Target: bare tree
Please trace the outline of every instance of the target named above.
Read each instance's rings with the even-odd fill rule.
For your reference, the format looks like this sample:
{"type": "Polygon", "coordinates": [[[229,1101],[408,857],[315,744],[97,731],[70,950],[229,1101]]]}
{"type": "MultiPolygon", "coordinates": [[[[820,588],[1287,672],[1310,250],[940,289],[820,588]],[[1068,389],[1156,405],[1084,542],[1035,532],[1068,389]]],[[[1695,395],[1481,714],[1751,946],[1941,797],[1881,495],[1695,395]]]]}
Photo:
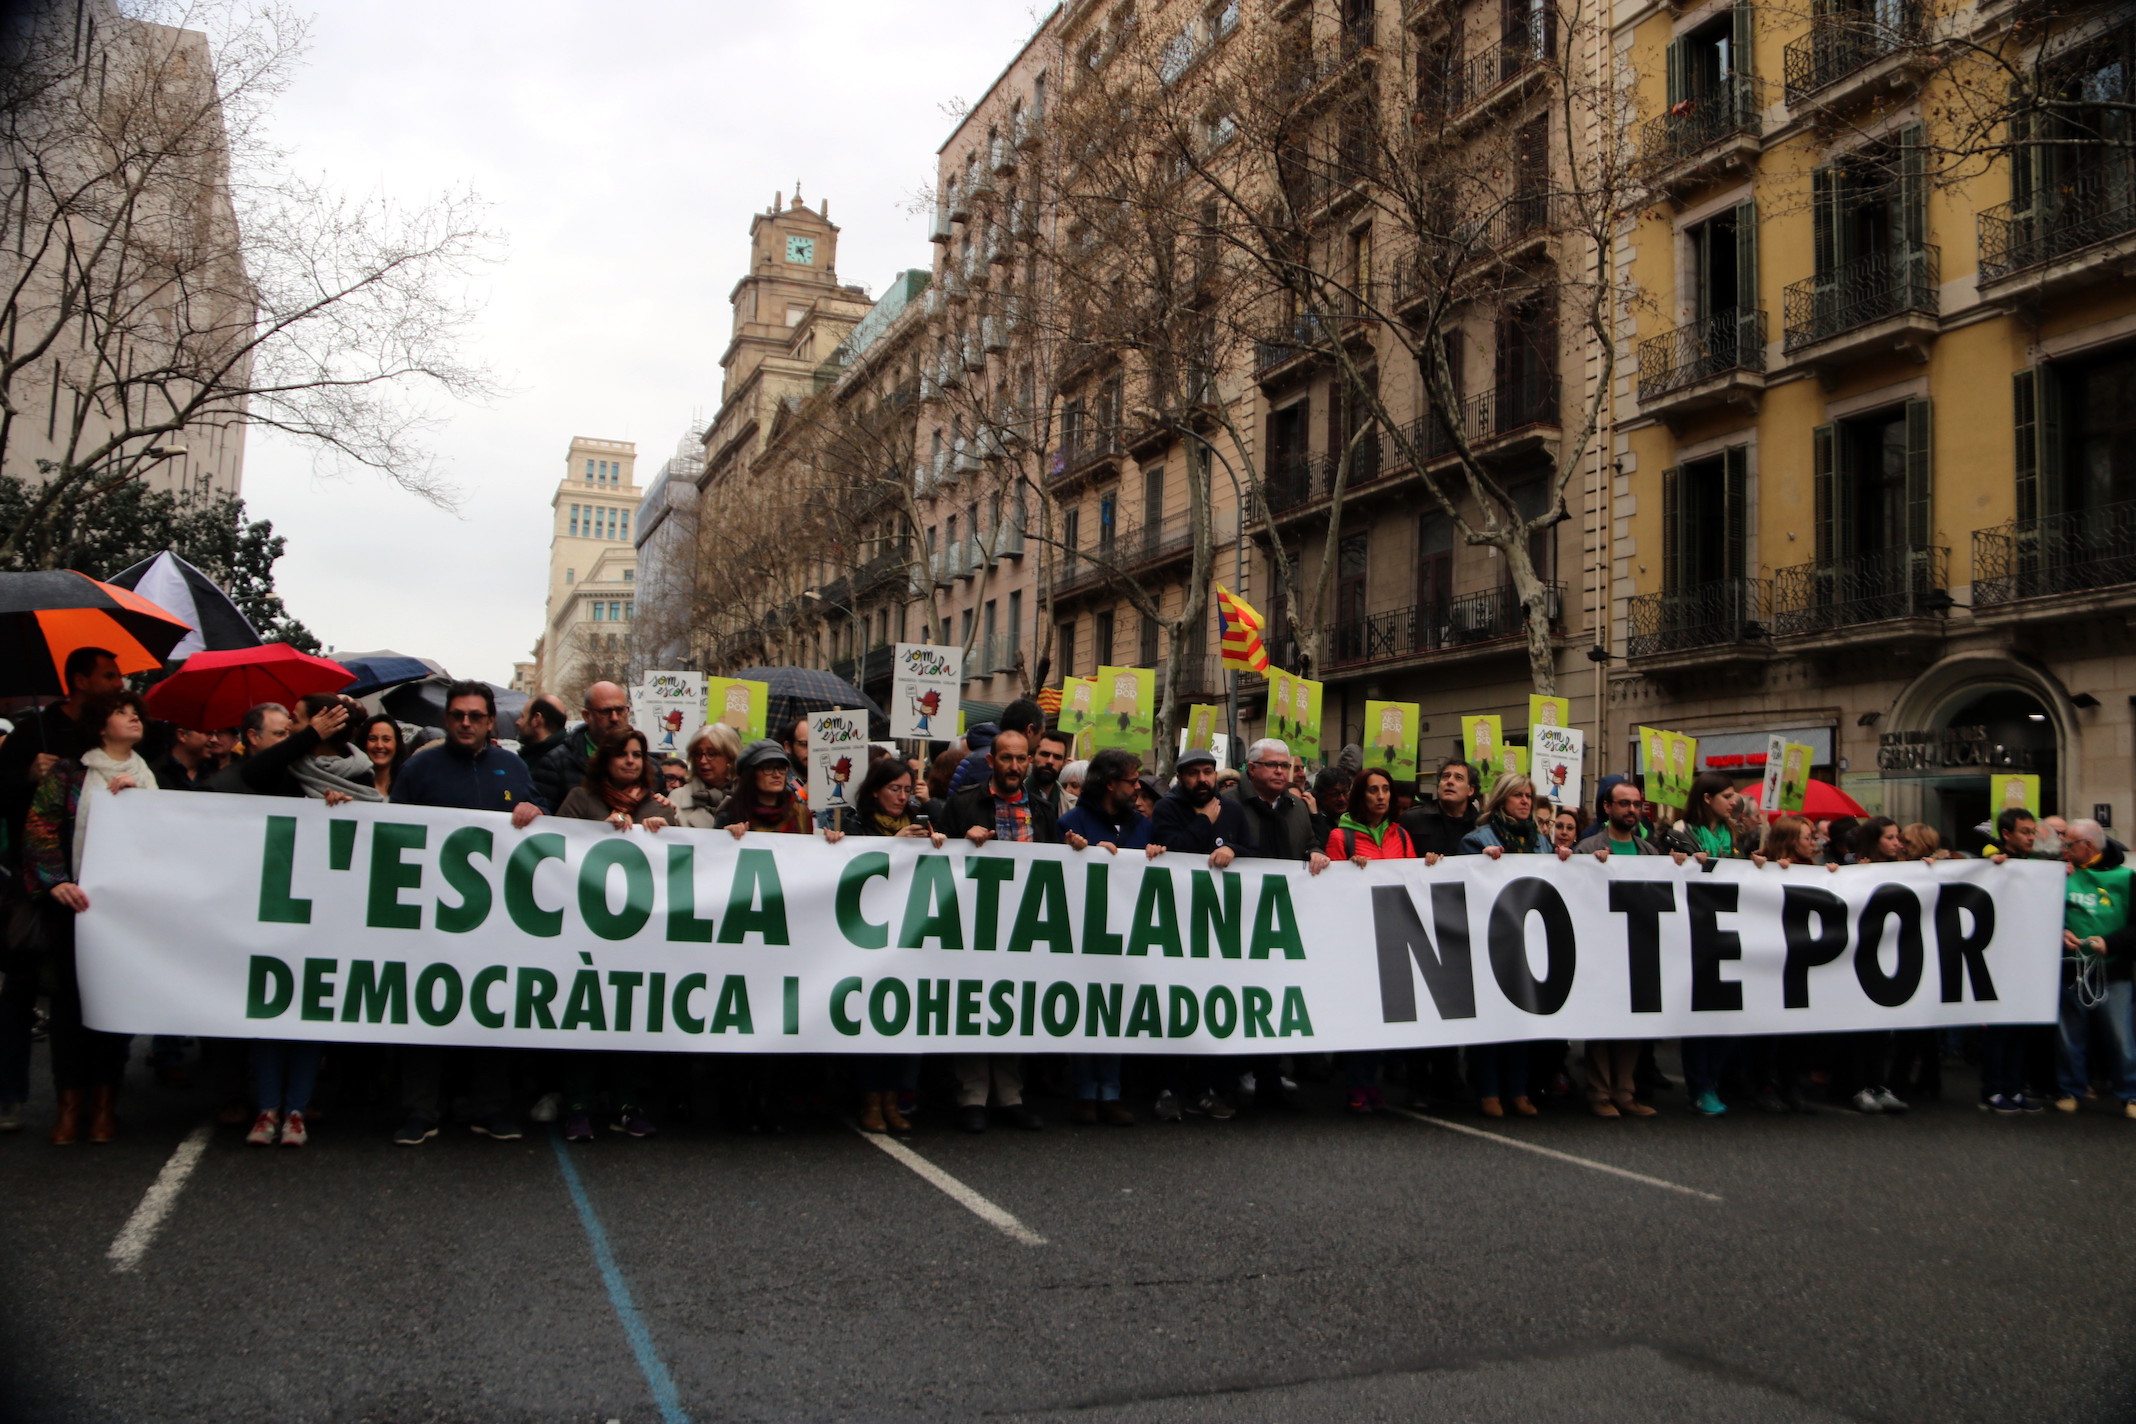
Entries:
{"type": "Polygon", "coordinates": [[[37,549],[61,510],[151,476],[169,458],[197,466],[204,451],[177,447],[236,440],[248,426],[275,429],[312,442],[324,458],[373,470],[439,504],[453,498],[425,444],[427,396],[483,397],[490,379],[457,351],[473,310],[461,280],[495,250],[479,201],[463,193],[408,209],[382,197],[351,199],[296,175],[269,140],[268,107],[302,56],[305,27],[276,6],[223,0],[89,2],[79,6],[46,3],[8,37],[0,77],[0,467],[39,488],[22,517],[0,531],[0,558],[37,549]]]}

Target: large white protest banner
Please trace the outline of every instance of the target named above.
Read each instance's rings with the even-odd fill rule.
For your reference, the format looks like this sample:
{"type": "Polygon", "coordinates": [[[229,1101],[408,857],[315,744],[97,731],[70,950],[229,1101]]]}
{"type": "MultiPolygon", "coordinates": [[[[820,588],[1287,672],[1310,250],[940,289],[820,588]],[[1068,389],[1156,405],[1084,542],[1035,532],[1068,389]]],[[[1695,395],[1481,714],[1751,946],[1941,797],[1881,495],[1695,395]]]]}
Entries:
{"type": "Polygon", "coordinates": [[[91,820],[82,883],[92,905],[76,922],[86,1021],[99,1030],[226,1037],[718,1051],[1105,1051],[1195,1053],[1377,1049],[1545,1038],[1644,1038],[2039,1022],[2055,1018],[2064,874],[2057,864],[1966,860],[1825,869],[1677,864],[1667,857],[1485,857],[1332,866],[1317,878],[1288,863],[1242,860],[1221,871],[1197,857],[927,841],[613,829],[604,823],[541,818],[518,832],[499,814],[311,801],[119,794],[91,820]]]}

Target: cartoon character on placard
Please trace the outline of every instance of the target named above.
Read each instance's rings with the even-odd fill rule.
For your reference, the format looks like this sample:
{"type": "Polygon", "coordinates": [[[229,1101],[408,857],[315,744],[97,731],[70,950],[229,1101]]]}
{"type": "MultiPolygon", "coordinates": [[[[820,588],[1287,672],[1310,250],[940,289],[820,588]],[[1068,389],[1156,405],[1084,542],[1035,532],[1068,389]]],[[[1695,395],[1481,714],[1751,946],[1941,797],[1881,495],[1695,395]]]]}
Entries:
{"type": "Polygon", "coordinates": [[[1478,764],[1488,765],[1498,761],[1498,749],[1495,737],[1494,718],[1478,718],[1471,721],[1471,743],[1474,759],[1478,764]]]}
{"type": "Polygon", "coordinates": [[[1406,748],[1406,719],[1400,706],[1386,706],[1381,709],[1379,726],[1373,744],[1382,751],[1383,764],[1391,767],[1398,759],[1398,754],[1406,748]]]}
{"type": "Polygon", "coordinates": [[[1111,697],[1106,711],[1117,716],[1119,729],[1124,733],[1129,730],[1139,709],[1139,682],[1132,674],[1118,674],[1114,677],[1111,697]]]}
{"type": "Polygon", "coordinates": [[[1279,673],[1273,679],[1272,733],[1275,739],[1288,741],[1292,734],[1292,680],[1288,675],[1279,673]]]}
{"type": "Polygon", "coordinates": [[[683,726],[684,714],[678,709],[671,709],[661,719],[660,723],[663,733],[660,750],[673,750],[676,746],[676,738],[683,726]]]}
{"type": "Polygon", "coordinates": [[[831,794],[826,803],[826,810],[850,806],[845,795],[845,788],[852,775],[853,761],[850,755],[842,755],[827,765],[826,774],[831,787],[831,794]]]}
{"type": "Polygon", "coordinates": [[[2021,809],[2026,807],[2028,799],[2028,789],[2025,777],[2009,777],[2004,780],[2001,802],[2004,809],[2016,808],[2021,809]]]}
{"type": "Polygon", "coordinates": [[[938,690],[929,689],[911,698],[916,718],[917,730],[924,738],[930,729],[930,719],[940,711],[941,695],[938,690]]]}
{"type": "Polygon", "coordinates": [[[1692,764],[1695,748],[1695,739],[1681,734],[1671,735],[1668,748],[1670,763],[1670,779],[1673,786],[1678,789],[1680,797],[1687,798],[1694,778],[1692,764]]]}
{"type": "Polygon", "coordinates": [[[1805,808],[1810,757],[1813,753],[1811,747],[1805,744],[1790,743],[1785,752],[1779,799],[1779,809],[1798,813],[1805,808]]]}
{"type": "Polygon", "coordinates": [[[1553,759],[1549,764],[1548,778],[1550,800],[1562,802],[1566,787],[1569,765],[1565,760],[1553,759]]]}

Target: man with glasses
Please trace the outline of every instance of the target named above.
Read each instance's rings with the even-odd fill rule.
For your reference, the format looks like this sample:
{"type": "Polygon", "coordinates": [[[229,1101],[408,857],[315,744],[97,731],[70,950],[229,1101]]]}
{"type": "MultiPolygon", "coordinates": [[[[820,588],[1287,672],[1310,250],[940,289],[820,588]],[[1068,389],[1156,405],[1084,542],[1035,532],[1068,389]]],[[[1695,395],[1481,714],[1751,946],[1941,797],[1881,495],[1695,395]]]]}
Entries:
{"type": "Polygon", "coordinates": [[[572,789],[582,782],[594,751],[629,728],[630,714],[628,695],[622,687],[611,681],[594,682],[585,692],[582,722],[542,753],[532,772],[535,797],[542,810],[552,814],[572,789]]]}
{"type": "Polygon", "coordinates": [[[1285,742],[1266,738],[1251,744],[1246,765],[1247,780],[1235,797],[1252,830],[1253,848],[1240,853],[1248,856],[1296,861],[1307,865],[1314,876],[1324,870],[1330,861],[1314,840],[1310,809],[1292,791],[1292,756],[1285,742]]]}
{"type": "MultiPolygon", "coordinates": [[[[528,767],[517,755],[494,744],[495,711],[493,694],[487,683],[460,680],[447,689],[446,737],[438,748],[410,758],[392,780],[391,803],[509,813],[514,828],[523,829],[543,814],[528,767]]],[[[441,1091],[446,1049],[422,1044],[400,1049],[404,1123],[393,1136],[396,1143],[416,1146],[436,1135],[441,1114],[441,1091]]],[[[505,1049],[456,1049],[471,1080],[472,1133],[504,1141],[518,1140],[522,1132],[507,1111],[509,1058],[505,1049]]]]}

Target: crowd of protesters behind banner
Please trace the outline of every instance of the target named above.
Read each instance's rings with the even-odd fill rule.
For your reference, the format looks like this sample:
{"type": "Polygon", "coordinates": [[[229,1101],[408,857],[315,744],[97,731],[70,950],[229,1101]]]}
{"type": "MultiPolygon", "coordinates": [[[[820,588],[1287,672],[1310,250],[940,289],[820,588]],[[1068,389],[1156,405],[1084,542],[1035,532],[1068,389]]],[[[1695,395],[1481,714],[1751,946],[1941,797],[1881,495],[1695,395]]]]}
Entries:
{"type": "MultiPolygon", "coordinates": [[[[2005,810],[1961,852],[1923,823],[1759,814],[1723,772],[1700,773],[1680,814],[1650,805],[1630,777],[1603,777],[1594,809],[1548,801],[1524,775],[1501,775],[1486,789],[1468,762],[1448,759],[1429,782],[1400,783],[1349,748],[1316,775],[1280,740],[1255,741],[1236,772],[1202,750],[1183,751],[1163,785],[1133,752],[1110,748],[1072,762],[1073,738],[1047,727],[1038,703],[1022,699],[929,762],[879,745],[834,839],[879,836],[1061,844],[1081,853],[1189,857],[1219,869],[1243,858],[1296,862],[1316,876],[1330,864],[1464,856],[1651,856],[1829,868],[1964,855],[2063,861],[2068,876],[2058,1024],[1682,1039],[1680,1083],[1666,1077],[1649,1041],[1524,1041],[1444,1049],[1255,1057],[989,1054],[721,1055],[152,1038],[145,1063],[160,1086],[182,1089],[200,1078],[250,1144],[304,1146],[322,1115],[395,1118],[394,1142],[420,1146],[450,1120],[491,1139],[519,1139],[522,1118],[551,1123],[572,1143],[609,1132],[639,1139],[702,1113],[740,1131],[775,1132],[796,1115],[853,1113],[864,1132],[908,1134],[923,1111],[952,1106],[957,1127],[1043,1129],[1048,1119],[1026,1096],[1065,1101],[1074,1124],[1125,1126],[1298,1106],[1308,1084],[1339,1079],[1349,1113],[1378,1113],[1391,1086],[1437,1111],[1459,1103],[1490,1119],[1581,1109],[1603,1119],[1653,1117],[1675,1099],[1705,1118],[1745,1109],[1782,1114],[1829,1104],[1884,1115],[1941,1095],[1945,1065],[1977,1065],[1980,1108],[1998,1115],[2080,1111],[2089,1099],[2136,1119],[2136,894],[2124,849],[2098,823],[2005,810]]],[[[113,1141],[131,1039],[85,1027],[74,962],[74,918],[94,911],[76,876],[87,827],[105,796],[195,792],[448,807],[507,816],[520,829],[547,815],[641,827],[807,835],[805,718],[745,746],[730,726],[705,725],[677,757],[657,758],[616,683],[587,688],[576,720],[555,697],[535,697],[502,742],[489,686],[465,681],[448,688],[443,733],[419,744],[401,724],[336,694],[254,706],[233,729],[184,729],[153,723],[108,652],[82,648],[65,661],[65,698],[18,720],[0,742],[0,1133],[25,1127],[35,1041],[49,1044],[55,1146],[113,1141]]]]}

